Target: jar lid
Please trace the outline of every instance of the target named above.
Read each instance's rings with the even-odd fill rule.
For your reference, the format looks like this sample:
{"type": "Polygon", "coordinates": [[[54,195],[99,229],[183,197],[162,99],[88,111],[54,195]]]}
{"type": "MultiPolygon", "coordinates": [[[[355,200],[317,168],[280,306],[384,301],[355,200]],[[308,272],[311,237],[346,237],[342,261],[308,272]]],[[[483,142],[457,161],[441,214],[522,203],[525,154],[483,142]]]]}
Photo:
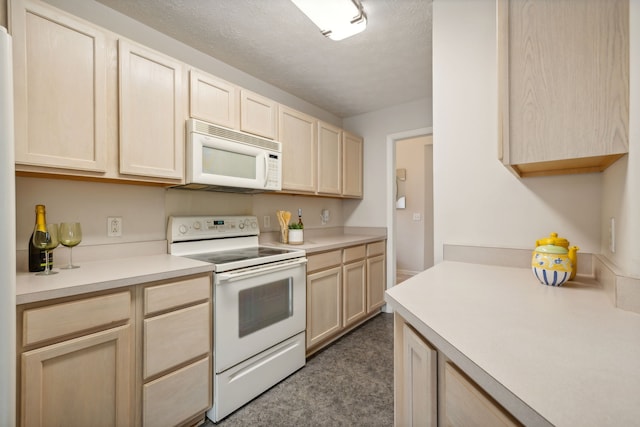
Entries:
{"type": "Polygon", "coordinates": [[[565,248],[561,246],[551,245],[543,245],[536,247],[535,251],[538,252],[542,253],[557,254],[557,255],[568,254],[568,250],[565,248]]]}
{"type": "Polygon", "coordinates": [[[536,241],[536,246],[552,245],[557,246],[564,247],[562,248],[568,249],[569,243],[567,239],[558,237],[558,234],[554,232],[555,233],[550,233],[549,237],[540,239],[536,241]]]}

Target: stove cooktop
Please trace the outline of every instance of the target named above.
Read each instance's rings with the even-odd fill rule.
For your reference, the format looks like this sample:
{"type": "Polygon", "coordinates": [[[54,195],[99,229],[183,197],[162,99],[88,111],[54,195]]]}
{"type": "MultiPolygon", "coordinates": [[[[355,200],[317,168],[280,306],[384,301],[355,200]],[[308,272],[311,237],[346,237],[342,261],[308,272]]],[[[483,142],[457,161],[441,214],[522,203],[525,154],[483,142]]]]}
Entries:
{"type": "Polygon", "coordinates": [[[197,254],[186,256],[189,258],[211,263],[218,265],[247,260],[252,259],[257,259],[292,253],[290,250],[258,246],[260,247],[253,247],[238,249],[227,250],[197,254]]]}

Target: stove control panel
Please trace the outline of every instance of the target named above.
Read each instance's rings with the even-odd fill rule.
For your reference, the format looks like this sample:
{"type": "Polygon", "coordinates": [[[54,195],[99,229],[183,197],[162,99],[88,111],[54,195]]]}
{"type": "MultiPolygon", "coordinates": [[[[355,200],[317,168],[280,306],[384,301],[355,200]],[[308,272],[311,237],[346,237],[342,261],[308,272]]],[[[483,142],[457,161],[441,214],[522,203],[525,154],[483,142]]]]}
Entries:
{"type": "Polygon", "coordinates": [[[171,243],[175,241],[197,240],[216,238],[243,236],[255,236],[259,235],[259,229],[257,217],[251,216],[173,216],[169,218],[167,232],[167,240],[171,243]]]}

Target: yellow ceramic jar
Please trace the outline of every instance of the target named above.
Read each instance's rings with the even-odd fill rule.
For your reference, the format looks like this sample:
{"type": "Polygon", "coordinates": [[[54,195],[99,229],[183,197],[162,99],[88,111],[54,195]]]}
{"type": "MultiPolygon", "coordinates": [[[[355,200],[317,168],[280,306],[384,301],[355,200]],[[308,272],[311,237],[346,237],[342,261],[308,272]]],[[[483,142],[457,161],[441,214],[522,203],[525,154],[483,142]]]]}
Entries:
{"type": "Polygon", "coordinates": [[[540,283],[551,286],[562,286],[566,281],[574,279],[577,269],[577,251],[580,249],[576,246],[568,247],[569,243],[566,239],[558,238],[556,233],[551,233],[548,238],[541,239],[536,242],[537,246],[533,252],[531,266],[534,274],[540,283]]]}

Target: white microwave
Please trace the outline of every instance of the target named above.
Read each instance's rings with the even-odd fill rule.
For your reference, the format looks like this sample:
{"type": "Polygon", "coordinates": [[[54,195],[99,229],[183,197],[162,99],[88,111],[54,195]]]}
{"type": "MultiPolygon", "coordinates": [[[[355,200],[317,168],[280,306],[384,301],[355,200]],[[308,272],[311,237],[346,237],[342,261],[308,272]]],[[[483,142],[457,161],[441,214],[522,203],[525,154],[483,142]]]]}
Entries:
{"type": "Polygon", "coordinates": [[[282,163],[281,158],[282,154],[281,143],[249,134],[193,119],[188,119],[187,127],[186,184],[180,187],[188,189],[222,191],[252,192],[277,191],[281,190],[282,163]]]}

